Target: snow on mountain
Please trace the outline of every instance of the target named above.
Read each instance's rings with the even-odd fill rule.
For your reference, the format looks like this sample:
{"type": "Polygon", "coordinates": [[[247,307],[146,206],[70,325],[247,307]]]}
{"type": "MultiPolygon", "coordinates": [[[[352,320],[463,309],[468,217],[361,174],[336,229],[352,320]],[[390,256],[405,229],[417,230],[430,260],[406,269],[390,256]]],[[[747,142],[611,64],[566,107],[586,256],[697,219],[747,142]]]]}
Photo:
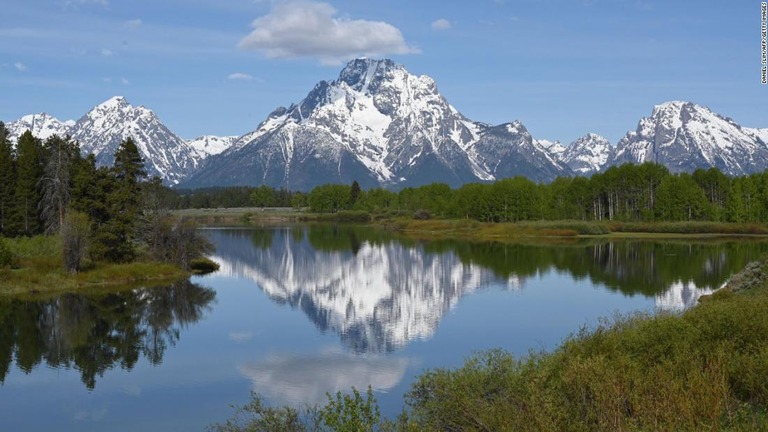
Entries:
{"type": "Polygon", "coordinates": [[[582,175],[590,175],[600,171],[612,157],[615,150],[608,140],[602,136],[592,133],[579,138],[567,146],[559,156],[559,159],[570,167],[574,173],[582,175]]]}
{"type": "Polygon", "coordinates": [[[186,140],[188,146],[194,149],[202,160],[209,156],[219,154],[229,148],[240,137],[236,136],[223,136],[204,135],[191,140],[186,140]]]}
{"type": "Polygon", "coordinates": [[[201,170],[190,178],[187,186],[250,184],[265,184],[292,189],[306,190],[323,183],[335,182],[348,183],[355,179],[363,186],[381,186],[397,188],[434,182],[443,182],[456,186],[472,181],[489,181],[508,174],[535,175],[542,179],[550,179],[568,169],[549,157],[545,148],[527,137],[517,136],[517,128],[493,127],[468,120],[445,100],[430,77],[412,75],[404,67],[389,60],[356,59],[348,63],[335,81],[318,83],[300,103],[276,110],[254,131],[239,138],[230,149],[209,159],[201,170]],[[526,149],[516,148],[518,144],[526,145],[526,149]],[[491,156],[485,152],[494,149],[491,156]]]}
{"type": "Polygon", "coordinates": [[[136,107],[130,105],[122,96],[116,96],[98,105],[77,121],[70,131],[72,138],[79,142],[84,154],[94,153],[98,164],[103,165],[111,165],[114,161],[114,155],[121,142],[130,137],[134,140],[145,161],[145,166],[150,176],[158,175],[168,184],[176,184],[198,166],[201,156],[183,140],[170,131],[159,119],[154,112],[142,106],[136,107]]]}
{"type": "Polygon", "coordinates": [[[63,122],[52,116],[46,113],[38,113],[24,116],[17,120],[7,123],[6,128],[10,131],[9,138],[16,142],[20,136],[29,129],[35,137],[45,140],[50,137],[56,135],[63,137],[68,134],[71,128],[76,123],[72,120],[63,122]]]}
{"type": "Polygon", "coordinates": [[[757,140],[762,141],[768,148],[768,128],[750,128],[742,127],[743,131],[757,140]]]}
{"type": "Polygon", "coordinates": [[[565,151],[566,147],[561,144],[560,141],[552,141],[544,139],[538,139],[537,141],[542,148],[546,149],[549,153],[557,158],[565,151]]]}
{"type": "Polygon", "coordinates": [[[615,155],[609,163],[615,165],[626,163],[656,162],[665,165],[673,172],[690,172],[700,168],[716,167],[726,174],[736,176],[759,172],[768,168],[768,148],[764,139],[765,134],[764,130],[743,128],[732,120],[721,116],[702,106],[689,102],[672,101],[655,106],[650,117],[641,119],[636,130],[628,132],[618,143],[615,155]]]}

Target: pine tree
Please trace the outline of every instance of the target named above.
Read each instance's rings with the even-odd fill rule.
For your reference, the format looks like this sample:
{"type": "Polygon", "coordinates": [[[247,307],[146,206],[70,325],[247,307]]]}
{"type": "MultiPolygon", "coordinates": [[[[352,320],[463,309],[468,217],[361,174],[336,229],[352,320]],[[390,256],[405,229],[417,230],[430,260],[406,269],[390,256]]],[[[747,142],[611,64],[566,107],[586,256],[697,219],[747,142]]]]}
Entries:
{"type": "Polygon", "coordinates": [[[15,216],[18,232],[27,235],[39,233],[41,225],[38,209],[41,195],[38,186],[43,173],[42,156],[42,145],[40,140],[34,137],[30,131],[26,131],[18,140],[17,151],[17,181],[15,191],[15,216]]]}
{"type": "Polygon", "coordinates": [[[0,234],[7,234],[10,228],[11,213],[14,203],[14,194],[16,179],[16,171],[12,145],[11,141],[9,137],[9,132],[3,123],[0,121],[0,234]]]}
{"type": "Polygon", "coordinates": [[[104,258],[117,262],[130,260],[135,256],[134,240],[141,210],[141,187],[140,183],[146,176],[142,158],[137,147],[130,137],[121,143],[115,155],[115,162],[111,171],[114,176],[114,184],[107,196],[109,219],[100,231],[100,237],[105,248],[104,258]]]}

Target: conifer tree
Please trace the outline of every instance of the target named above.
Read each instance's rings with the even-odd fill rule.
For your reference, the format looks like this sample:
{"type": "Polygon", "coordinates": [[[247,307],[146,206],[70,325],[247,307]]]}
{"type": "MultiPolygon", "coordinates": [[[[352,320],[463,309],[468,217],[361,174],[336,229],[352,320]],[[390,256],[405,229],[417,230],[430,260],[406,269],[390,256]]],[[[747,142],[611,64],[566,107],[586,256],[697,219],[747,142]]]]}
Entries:
{"type": "Polygon", "coordinates": [[[146,176],[142,158],[137,147],[130,137],[121,143],[115,155],[115,162],[111,171],[114,177],[114,182],[107,195],[109,219],[100,232],[102,244],[105,248],[105,258],[115,262],[131,260],[135,255],[134,244],[135,232],[138,225],[141,208],[141,187],[140,183],[146,176]]]}
{"type": "Polygon", "coordinates": [[[43,173],[42,156],[42,144],[40,140],[34,137],[30,131],[26,131],[18,140],[17,151],[17,181],[15,189],[15,215],[18,233],[29,235],[39,233],[41,224],[38,209],[41,195],[38,186],[43,173]]]}
{"type": "Polygon", "coordinates": [[[7,234],[10,228],[11,213],[13,206],[16,177],[16,173],[12,144],[9,136],[9,132],[3,123],[0,121],[0,234],[7,234]]]}

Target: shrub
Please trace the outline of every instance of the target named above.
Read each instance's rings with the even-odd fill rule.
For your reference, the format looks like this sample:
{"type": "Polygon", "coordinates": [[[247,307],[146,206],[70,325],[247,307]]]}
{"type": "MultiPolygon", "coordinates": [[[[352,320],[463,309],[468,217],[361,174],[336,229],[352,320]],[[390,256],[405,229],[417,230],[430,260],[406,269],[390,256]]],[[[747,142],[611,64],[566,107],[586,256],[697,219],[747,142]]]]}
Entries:
{"type": "Polygon", "coordinates": [[[63,252],[63,258],[65,269],[71,273],[76,273],[81,270],[81,264],[87,253],[89,243],[90,231],[90,223],[87,216],[82,213],[74,211],[68,211],[65,217],[61,229],[61,233],[63,252]]]}
{"type": "Polygon", "coordinates": [[[219,270],[220,266],[219,264],[205,257],[200,257],[202,258],[197,258],[190,261],[190,270],[197,274],[205,274],[214,272],[219,270]]]}
{"type": "Polygon", "coordinates": [[[13,267],[16,265],[16,258],[9,247],[4,239],[0,238],[0,268],[13,267]]]}

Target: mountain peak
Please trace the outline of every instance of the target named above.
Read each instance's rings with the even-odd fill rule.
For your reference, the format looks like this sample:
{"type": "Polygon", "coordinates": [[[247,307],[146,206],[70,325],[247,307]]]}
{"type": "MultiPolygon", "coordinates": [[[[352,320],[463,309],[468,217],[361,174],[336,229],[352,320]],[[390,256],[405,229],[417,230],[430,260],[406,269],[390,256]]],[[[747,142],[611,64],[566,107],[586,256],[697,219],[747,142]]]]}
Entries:
{"type": "Polygon", "coordinates": [[[349,62],[342,70],[336,82],[339,83],[344,82],[355,90],[365,92],[375,81],[379,81],[391,71],[404,68],[389,59],[380,59],[380,60],[364,58],[358,58],[349,62]]]}
{"type": "Polygon", "coordinates": [[[98,105],[98,107],[102,107],[106,108],[126,106],[127,105],[131,105],[127,101],[124,96],[114,96],[98,105]]]}
{"type": "Polygon", "coordinates": [[[582,175],[589,175],[593,173],[598,172],[604,167],[613,155],[614,149],[606,138],[594,133],[590,132],[570,143],[562,153],[560,159],[565,163],[576,173],[582,175]]]}
{"type": "Polygon", "coordinates": [[[669,101],[655,106],[651,116],[641,119],[636,130],[628,132],[617,144],[615,157],[611,162],[611,166],[629,162],[636,163],[651,161],[663,164],[673,172],[691,172],[697,169],[715,167],[728,175],[739,176],[762,171],[766,168],[763,161],[768,160],[768,149],[757,133],[742,127],[729,118],[721,116],[708,108],[691,102],[677,101],[669,101]]]}

